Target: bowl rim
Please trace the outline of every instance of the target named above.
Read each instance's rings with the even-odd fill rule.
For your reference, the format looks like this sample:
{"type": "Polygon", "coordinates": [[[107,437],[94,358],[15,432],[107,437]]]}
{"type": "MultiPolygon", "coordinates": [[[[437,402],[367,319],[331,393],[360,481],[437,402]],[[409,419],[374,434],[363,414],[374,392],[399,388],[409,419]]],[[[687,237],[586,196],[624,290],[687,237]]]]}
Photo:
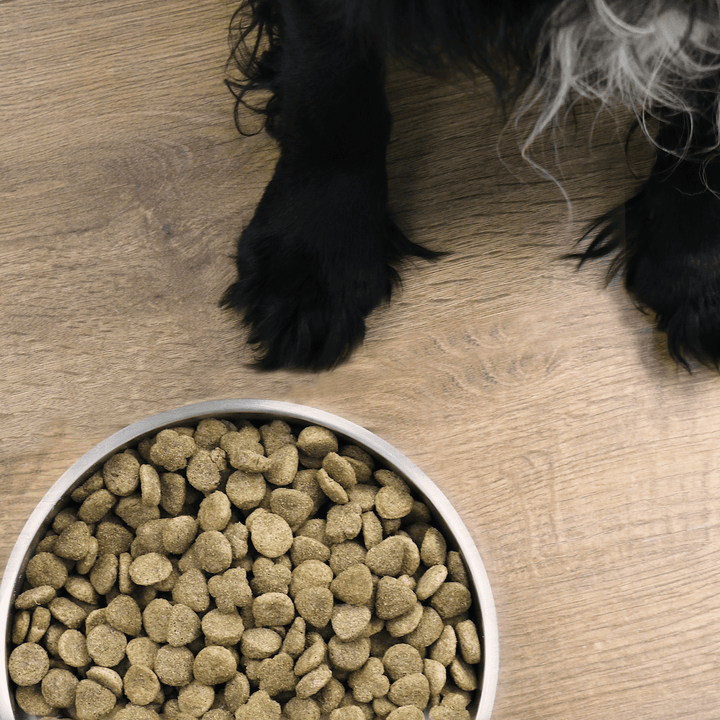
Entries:
{"type": "MultiPolygon", "coordinates": [[[[436,484],[417,466],[388,442],[354,422],[317,408],[283,401],[235,398],[208,401],[182,406],[150,416],[129,425],[106,438],[86,453],[58,478],[33,510],[20,533],[7,562],[0,584],[0,638],[8,638],[11,603],[15,597],[30,547],[49,515],[74,483],[91,469],[111,455],[162,429],[192,420],[198,422],[205,418],[233,415],[264,417],[276,415],[290,421],[321,425],[339,434],[352,438],[374,452],[411,479],[430,500],[438,512],[452,528],[452,532],[466,560],[472,567],[472,575],[479,602],[483,636],[483,673],[481,694],[474,720],[489,720],[493,709],[499,674],[499,642],[497,618],[494,600],[488,576],[476,545],[460,516],[436,484]]],[[[0,655],[0,703],[0,717],[15,717],[7,677],[7,654],[8,641],[0,655]]]]}

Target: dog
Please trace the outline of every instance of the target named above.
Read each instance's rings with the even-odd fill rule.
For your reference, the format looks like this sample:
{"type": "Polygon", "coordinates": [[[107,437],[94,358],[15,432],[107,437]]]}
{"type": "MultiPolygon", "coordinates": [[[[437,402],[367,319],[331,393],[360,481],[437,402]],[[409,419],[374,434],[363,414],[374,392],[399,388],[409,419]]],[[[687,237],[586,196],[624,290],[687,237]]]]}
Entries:
{"type": "Polygon", "coordinates": [[[570,255],[580,262],[611,255],[610,275],[622,274],[626,288],[639,306],[653,312],[658,329],[666,333],[670,355],[689,370],[688,357],[718,367],[720,360],[720,163],[718,132],[720,70],[720,0],[244,0],[232,21],[232,59],[242,76],[226,80],[236,99],[235,120],[241,130],[240,111],[247,106],[263,115],[265,130],[279,143],[280,157],[253,217],[240,235],[236,259],[238,275],[220,303],[241,313],[259,368],[330,369],[347,358],[363,339],[367,315],[391,296],[403,257],[435,259],[440,255],[409,240],[393,220],[388,204],[386,153],[392,121],[383,90],[387,57],[403,55],[428,73],[451,68],[487,73],[502,100],[523,108],[537,104],[542,108],[526,144],[555,123],[574,98],[585,97],[629,106],[655,150],[655,161],[649,176],[630,200],[597,220],[584,237],[586,248],[570,255]],[[253,105],[254,91],[264,91],[262,104],[253,105]]]}

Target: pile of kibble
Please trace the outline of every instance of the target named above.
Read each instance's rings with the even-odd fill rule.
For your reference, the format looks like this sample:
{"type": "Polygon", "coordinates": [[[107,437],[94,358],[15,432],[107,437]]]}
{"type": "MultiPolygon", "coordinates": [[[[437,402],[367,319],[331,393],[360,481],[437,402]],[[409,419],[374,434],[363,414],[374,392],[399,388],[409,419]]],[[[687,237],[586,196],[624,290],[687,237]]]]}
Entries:
{"type": "Polygon", "coordinates": [[[28,562],[25,586],[15,602],[9,671],[18,705],[32,716],[81,720],[344,720],[421,720],[428,709],[431,720],[469,720],[467,707],[475,693],[481,648],[465,566],[433,524],[427,507],[413,496],[406,482],[390,470],[375,467],[374,459],[359,446],[340,446],[333,432],[318,426],[305,427],[295,437],[289,424],[276,420],[259,428],[247,421],[205,419],[196,426],[167,429],[114,456],[72,493],[72,505],[62,510],[28,562]]]}

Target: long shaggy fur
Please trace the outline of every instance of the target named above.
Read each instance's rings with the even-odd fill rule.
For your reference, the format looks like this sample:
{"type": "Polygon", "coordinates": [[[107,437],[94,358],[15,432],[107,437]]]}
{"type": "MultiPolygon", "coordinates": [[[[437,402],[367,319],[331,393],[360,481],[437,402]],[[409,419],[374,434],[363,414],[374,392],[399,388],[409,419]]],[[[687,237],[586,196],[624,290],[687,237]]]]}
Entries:
{"type": "Polygon", "coordinates": [[[364,337],[366,316],[389,297],[398,280],[397,268],[407,257],[435,258],[439,256],[409,241],[393,221],[387,205],[385,150],[390,132],[390,117],[382,90],[385,58],[392,53],[428,71],[484,72],[494,81],[500,100],[514,105],[516,118],[539,106],[539,115],[524,144],[524,155],[540,134],[561,124],[577,98],[590,98],[602,106],[625,105],[634,111],[638,125],[656,148],[657,160],[648,180],[626,204],[598,218],[585,236],[585,249],[573,255],[582,262],[612,254],[611,275],[619,273],[638,304],[654,312],[658,328],[667,332],[670,354],[686,366],[689,354],[716,365],[720,360],[720,226],[720,41],[720,0],[339,0],[244,0],[232,19],[232,62],[237,70],[227,82],[236,99],[236,123],[243,134],[243,107],[256,111],[281,148],[280,162],[253,219],[241,235],[237,254],[238,278],[224,295],[223,304],[241,312],[262,367],[329,368],[347,357],[364,337]]]}

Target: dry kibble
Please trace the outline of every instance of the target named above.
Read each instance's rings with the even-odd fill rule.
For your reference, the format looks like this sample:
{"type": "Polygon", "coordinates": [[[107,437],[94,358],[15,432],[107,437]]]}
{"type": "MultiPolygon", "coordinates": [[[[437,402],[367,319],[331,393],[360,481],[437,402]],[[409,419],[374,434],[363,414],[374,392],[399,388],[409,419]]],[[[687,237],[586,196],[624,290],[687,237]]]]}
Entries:
{"type": "Polygon", "coordinates": [[[184,604],[191,608],[197,612],[203,612],[209,607],[210,601],[210,595],[205,577],[201,570],[197,569],[191,569],[181,575],[175,584],[172,590],[172,597],[175,602],[184,604]]]}
{"type": "Polygon", "coordinates": [[[428,707],[431,720],[470,720],[467,707],[477,689],[482,643],[470,614],[471,596],[464,561],[434,526],[428,506],[413,497],[407,482],[391,470],[376,469],[374,459],[358,446],[339,447],[334,433],[317,425],[302,429],[296,440],[291,427],[278,419],[261,427],[211,418],[192,426],[164,430],[115,456],[71,494],[74,505],[59,512],[26,567],[27,590],[17,597],[12,621],[11,674],[19,707],[38,716],[71,715],[78,720],[272,720],[419,720],[428,707]]]}
{"type": "Polygon", "coordinates": [[[276,486],[288,486],[293,482],[298,466],[298,451],[296,446],[292,444],[285,444],[274,452],[269,458],[270,466],[264,475],[270,483],[276,486]]]}
{"type": "Polygon", "coordinates": [[[132,665],[126,672],[123,679],[123,687],[125,695],[131,703],[142,706],[147,705],[152,702],[157,696],[161,688],[157,675],[148,667],[141,665],[132,665]]]}
{"type": "Polygon", "coordinates": [[[275,558],[289,551],[293,542],[293,533],[287,521],[279,515],[269,512],[263,512],[252,520],[252,526],[248,525],[251,541],[258,552],[268,558],[275,558]]]}
{"type": "Polygon", "coordinates": [[[196,447],[193,439],[172,429],[161,430],[155,438],[155,442],[150,449],[150,461],[170,472],[175,472],[186,467],[189,459],[193,454],[196,447]]]}
{"type": "Polygon", "coordinates": [[[193,682],[179,690],[178,697],[178,706],[180,711],[194,717],[201,717],[210,710],[215,698],[215,692],[212,687],[195,682],[193,682]]]}
{"type": "Polygon", "coordinates": [[[470,620],[466,620],[459,623],[455,626],[455,630],[463,659],[470,665],[479,663],[481,656],[481,647],[479,637],[475,623],[470,620]]]}
{"type": "Polygon", "coordinates": [[[377,514],[382,518],[387,519],[397,519],[405,517],[410,511],[413,505],[413,499],[409,492],[392,486],[385,486],[380,489],[375,497],[375,506],[377,514]]]}
{"type": "Polygon", "coordinates": [[[132,581],[136,584],[142,586],[146,586],[161,582],[169,577],[173,569],[170,560],[165,556],[155,552],[142,555],[133,561],[129,569],[129,574],[132,581]]]}
{"type": "Polygon", "coordinates": [[[438,564],[430,567],[423,575],[418,582],[416,589],[416,594],[419,600],[424,601],[433,595],[440,587],[444,582],[448,575],[447,566],[438,564]]]}
{"type": "Polygon", "coordinates": [[[302,589],[295,595],[295,607],[302,618],[309,624],[316,628],[324,628],[331,620],[334,603],[334,599],[332,591],[325,587],[316,586],[302,589]]]}
{"type": "Polygon", "coordinates": [[[117,502],[117,497],[105,488],[101,488],[89,495],[78,510],[78,517],[83,521],[87,523],[95,523],[101,519],[114,507],[117,502]]]}
{"type": "Polygon", "coordinates": [[[370,703],[376,698],[385,696],[389,689],[390,683],[384,672],[383,662],[378,658],[374,657],[370,657],[364,665],[358,670],[351,672],[348,678],[348,683],[352,690],[355,701],[362,703],[370,703]]]}
{"type": "Polygon", "coordinates": [[[75,700],[76,689],[79,682],[78,678],[70,671],[60,668],[51,668],[42,680],[41,687],[42,696],[51,707],[60,708],[69,708],[74,704],[75,700]]]}
{"type": "Polygon", "coordinates": [[[413,673],[402,677],[392,684],[388,692],[388,699],[399,707],[410,705],[417,707],[422,710],[426,707],[430,699],[430,687],[427,677],[421,673],[413,673]]]}
{"type": "Polygon", "coordinates": [[[366,606],[357,606],[345,604],[336,604],[333,609],[331,621],[333,629],[337,637],[344,641],[354,640],[362,636],[369,624],[372,617],[371,609],[366,606]]]}
{"type": "Polygon", "coordinates": [[[318,426],[308,426],[299,433],[297,444],[298,449],[305,454],[313,458],[321,458],[331,452],[337,452],[338,448],[338,444],[337,439],[331,431],[325,428],[318,426]]]}
{"type": "Polygon", "coordinates": [[[423,659],[417,648],[405,643],[399,643],[390,647],[383,656],[382,661],[388,675],[394,682],[407,675],[421,673],[423,670],[423,659]]]}
{"type": "Polygon", "coordinates": [[[178,603],[172,607],[168,621],[167,632],[167,643],[172,646],[179,647],[187,645],[200,636],[201,628],[201,621],[197,614],[192,609],[185,605],[178,603]]]}
{"type": "Polygon", "coordinates": [[[193,546],[198,561],[202,570],[208,573],[215,574],[222,572],[228,569],[232,563],[232,549],[228,540],[220,531],[213,530],[202,532],[197,538],[193,546]]]}
{"type": "Polygon", "coordinates": [[[17,597],[14,604],[15,608],[19,610],[27,610],[35,607],[39,605],[46,605],[53,601],[56,595],[56,589],[49,585],[41,585],[24,592],[17,597]]]}
{"type": "Polygon", "coordinates": [[[25,686],[33,685],[40,682],[49,670],[49,658],[45,649],[36,643],[24,643],[13,650],[8,660],[8,671],[12,680],[18,685],[25,686]]]}
{"type": "Polygon", "coordinates": [[[115,455],[108,459],[103,467],[103,478],[105,486],[109,492],[116,496],[122,497],[131,495],[136,489],[139,483],[139,469],[140,465],[136,458],[129,452],[124,452],[115,455]]]}
{"type": "Polygon", "coordinates": [[[198,523],[203,531],[220,531],[224,530],[231,518],[231,504],[227,495],[221,491],[216,491],[204,498],[200,505],[198,512],[198,523]]]}
{"type": "Polygon", "coordinates": [[[445,666],[449,665],[456,656],[457,646],[457,638],[455,630],[451,625],[445,625],[440,636],[430,648],[430,657],[439,662],[445,666]]]}
{"type": "Polygon", "coordinates": [[[417,602],[417,597],[411,588],[400,579],[392,577],[383,577],[378,580],[376,599],[375,603],[376,607],[376,613],[379,618],[387,620],[400,616],[414,607],[417,602]]]}
{"type": "Polygon", "coordinates": [[[342,602],[353,605],[364,605],[372,598],[373,588],[372,577],[369,568],[363,564],[358,564],[350,567],[339,574],[331,583],[330,589],[335,597],[342,602]]]}
{"type": "Polygon", "coordinates": [[[128,642],[126,649],[127,658],[131,665],[143,665],[150,668],[154,666],[155,659],[159,646],[159,644],[148,637],[144,636],[134,638],[128,642]]]}
{"type": "Polygon", "coordinates": [[[67,568],[64,562],[54,554],[49,552],[41,552],[29,559],[26,571],[26,579],[33,587],[50,586],[57,590],[63,587],[68,576],[67,568]]]}
{"type": "Polygon", "coordinates": [[[79,682],[76,690],[75,705],[78,720],[98,720],[112,711],[116,704],[117,699],[113,693],[107,688],[99,684],[92,680],[84,679],[79,682]]]}
{"type": "Polygon", "coordinates": [[[181,687],[188,684],[193,679],[193,669],[194,657],[192,651],[185,647],[175,647],[168,645],[163,645],[157,652],[154,669],[159,681],[172,687],[181,687]]]}
{"type": "Polygon", "coordinates": [[[196,655],[193,665],[193,673],[196,680],[203,684],[212,685],[226,682],[235,676],[237,669],[236,657],[228,648],[220,646],[206,646],[196,655]]]}
{"type": "Polygon", "coordinates": [[[298,682],[296,688],[296,693],[297,697],[302,699],[311,697],[320,691],[332,678],[332,672],[326,664],[322,664],[314,670],[304,675],[298,682]]]}
{"type": "Polygon", "coordinates": [[[81,520],[73,523],[63,530],[56,540],[53,547],[53,552],[59,557],[74,561],[81,560],[88,552],[90,548],[90,530],[87,524],[81,520]]]}
{"type": "Polygon", "coordinates": [[[172,606],[170,602],[162,598],[158,598],[151,601],[147,606],[142,613],[142,623],[145,631],[152,640],[157,643],[166,643],[167,639],[168,625],[172,606]]]}
{"type": "Polygon", "coordinates": [[[241,650],[242,654],[251,659],[260,660],[275,654],[280,648],[282,644],[282,638],[274,631],[268,628],[251,628],[246,630],[241,639],[241,650]]]}
{"type": "Polygon", "coordinates": [[[142,627],[142,613],[135,599],[129,596],[120,594],[109,602],[105,611],[107,620],[110,625],[124,634],[132,636],[137,636],[141,633],[142,627]]]}
{"type": "Polygon", "coordinates": [[[334,636],[328,641],[328,655],[332,666],[340,670],[349,671],[356,670],[363,666],[370,656],[370,640],[367,638],[361,638],[351,641],[345,642],[334,636]]]}
{"type": "Polygon", "coordinates": [[[68,629],[62,633],[57,641],[57,651],[59,656],[68,666],[73,667],[80,668],[90,664],[91,659],[88,653],[86,639],[84,635],[78,630],[74,629],[68,629]]]}
{"type": "MultiPolygon", "coordinates": [[[[12,626],[11,641],[14,645],[20,645],[25,641],[31,622],[31,615],[29,610],[22,610],[21,612],[15,613],[12,626]]],[[[15,605],[17,606],[17,601],[15,605]]]]}
{"type": "Polygon", "coordinates": [[[87,616],[87,612],[79,605],[65,597],[55,597],[49,604],[49,608],[54,618],[69,628],[75,629],[80,626],[87,616]]]}
{"type": "Polygon", "coordinates": [[[450,618],[468,610],[470,607],[472,599],[469,589],[465,586],[456,582],[446,582],[436,591],[430,600],[430,604],[439,614],[443,618],[450,618]]]}
{"type": "Polygon", "coordinates": [[[347,492],[340,483],[331,478],[325,470],[321,468],[316,475],[317,483],[322,491],[333,503],[340,504],[348,503],[349,499],[347,492]]]}
{"type": "Polygon", "coordinates": [[[86,641],[87,652],[96,664],[103,667],[113,667],[119,663],[125,656],[125,652],[127,645],[127,639],[125,634],[108,624],[103,624],[94,628],[87,634],[86,641]]]}

